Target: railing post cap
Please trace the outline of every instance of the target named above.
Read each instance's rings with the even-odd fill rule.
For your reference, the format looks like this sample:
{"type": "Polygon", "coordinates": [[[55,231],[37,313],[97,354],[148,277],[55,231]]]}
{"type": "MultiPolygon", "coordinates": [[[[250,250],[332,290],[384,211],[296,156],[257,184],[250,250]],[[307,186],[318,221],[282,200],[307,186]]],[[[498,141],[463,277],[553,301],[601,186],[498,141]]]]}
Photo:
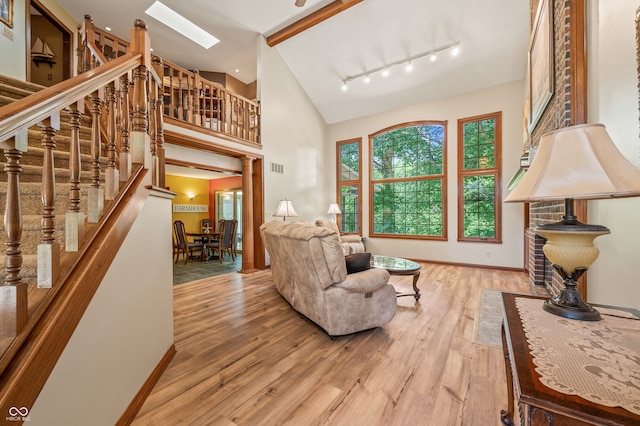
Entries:
{"type": "Polygon", "coordinates": [[[145,22],[144,21],[140,19],[136,19],[134,22],[134,28],[138,28],[143,29],[146,31],[147,30],[147,26],[145,22]]]}

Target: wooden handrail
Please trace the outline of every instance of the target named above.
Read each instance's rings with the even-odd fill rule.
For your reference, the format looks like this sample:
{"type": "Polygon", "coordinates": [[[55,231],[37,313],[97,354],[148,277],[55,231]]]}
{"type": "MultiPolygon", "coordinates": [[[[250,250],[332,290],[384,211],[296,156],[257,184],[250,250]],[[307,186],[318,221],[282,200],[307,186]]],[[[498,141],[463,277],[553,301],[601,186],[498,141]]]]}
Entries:
{"type": "Polygon", "coordinates": [[[30,96],[20,99],[0,108],[0,141],[5,141],[20,132],[39,122],[71,104],[81,100],[95,91],[97,87],[102,87],[135,67],[141,60],[142,54],[129,53],[104,65],[40,91],[30,96]]]}

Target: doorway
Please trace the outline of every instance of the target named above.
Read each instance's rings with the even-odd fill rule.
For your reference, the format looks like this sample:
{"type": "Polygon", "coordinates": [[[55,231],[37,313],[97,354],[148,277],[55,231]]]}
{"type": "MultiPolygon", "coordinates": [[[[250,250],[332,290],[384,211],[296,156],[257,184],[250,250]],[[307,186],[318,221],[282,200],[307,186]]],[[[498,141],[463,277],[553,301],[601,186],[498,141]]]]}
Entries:
{"type": "Polygon", "coordinates": [[[242,250],[242,189],[237,187],[236,189],[222,190],[218,190],[214,192],[215,202],[215,220],[217,224],[221,220],[237,220],[238,224],[236,228],[236,251],[240,253],[242,250]]]}
{"type": "Polygon", "coordinates": [[[29,24],[27,34],[27,76],[28,81],[48,87],[68,79],[72,76],[73,57],[72,32],[38,1],[32,0],[29,4],[29,24]]]}

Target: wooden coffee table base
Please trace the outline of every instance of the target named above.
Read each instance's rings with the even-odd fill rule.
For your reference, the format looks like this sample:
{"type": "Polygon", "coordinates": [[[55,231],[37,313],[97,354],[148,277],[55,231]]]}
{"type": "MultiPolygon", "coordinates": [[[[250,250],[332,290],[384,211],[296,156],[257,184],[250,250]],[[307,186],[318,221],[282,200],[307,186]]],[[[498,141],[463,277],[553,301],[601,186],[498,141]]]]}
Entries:
{"type": "Polygon", "coordinates": [[[421,296],[420,291],[417,285],[418,280],[420,275],[420,270],[415,271],[401,271],[403,272],[395,271],[389,271],[390,275],[413,275],[413,279],[412,283],[414,291],[414,293],[404,293],[396,292],[397,297],[409,296],[413,296],[417,302],[421,296]]]}
{"type": "Polygon", "coordinates": [[[419,278],[421,266],[416,262],[406,259],[388,256],[377,255],[373,255],[371,265],[373,267],[386,269],[390,275],[413,276],[413,285],[414,293],[404,293],[396,292],[396,297],[413,296],[417,302],[420,298],[420,291],[417,286],[417,282],[419,278]]]}

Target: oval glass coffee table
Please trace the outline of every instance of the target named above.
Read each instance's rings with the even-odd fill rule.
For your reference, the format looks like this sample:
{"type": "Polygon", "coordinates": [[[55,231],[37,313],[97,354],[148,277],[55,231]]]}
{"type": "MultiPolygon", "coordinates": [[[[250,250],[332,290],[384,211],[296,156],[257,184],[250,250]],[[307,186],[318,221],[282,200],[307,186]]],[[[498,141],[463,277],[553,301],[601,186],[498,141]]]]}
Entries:
{"type": "Polygon", "coordinates": [[[413,285],[414,293],[396,293],[397,297],[408,296],[413,296],[416,300],[416,301],[420,299],[420,291],[417,286],[417,282],[420,274],[420,270],[421,266],[416,262],[407,259],[387,256],[376,255],[372,255],[371,266],[375,268],[382,268],[387,270],[392,275],[413,275],[413,285]]]}

